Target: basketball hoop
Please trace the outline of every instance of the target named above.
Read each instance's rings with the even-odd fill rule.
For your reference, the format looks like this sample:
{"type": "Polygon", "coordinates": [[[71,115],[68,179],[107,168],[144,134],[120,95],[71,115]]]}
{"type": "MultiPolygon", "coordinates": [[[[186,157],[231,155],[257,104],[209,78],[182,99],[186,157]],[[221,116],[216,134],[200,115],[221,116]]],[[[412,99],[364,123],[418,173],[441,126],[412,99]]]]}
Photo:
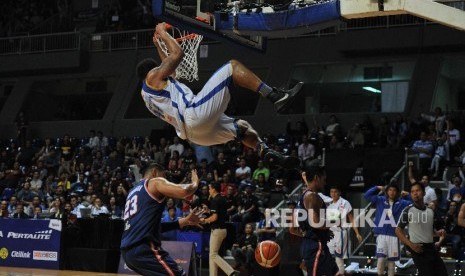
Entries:
{"type": "MultiPolygon", "coordinates": [[[[190,82],[198,79],[198,70],[197,53],[199,46],[200,42],[203,38],[203,36],[180,29],[173,26],[168,25],[168,31],[171,30],[171,36],[178,42],[182,49],[184,53],[183,59],[176,69],[176,78],[181,78],[185,79],[190,82]]],[[[163,41],[158,37],[157,40],[160,47],[163,52],[168,56],[169,54],[168,49],[163,41]]]]}

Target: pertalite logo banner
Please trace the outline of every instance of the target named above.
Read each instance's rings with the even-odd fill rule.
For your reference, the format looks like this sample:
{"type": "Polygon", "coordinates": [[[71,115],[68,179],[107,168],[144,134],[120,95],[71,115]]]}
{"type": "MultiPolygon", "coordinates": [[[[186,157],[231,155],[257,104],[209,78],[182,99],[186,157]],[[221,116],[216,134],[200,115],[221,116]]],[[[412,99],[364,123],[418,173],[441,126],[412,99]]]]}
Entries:
{"type": "Polygon", "coordinates": [[[61,222],[54,220],[3,220],[0,224],[0,256],[1,266],[27,267],[36,268],[59,269],[59,262],[60,256],[59,254],[61,238],[61,222]]]}

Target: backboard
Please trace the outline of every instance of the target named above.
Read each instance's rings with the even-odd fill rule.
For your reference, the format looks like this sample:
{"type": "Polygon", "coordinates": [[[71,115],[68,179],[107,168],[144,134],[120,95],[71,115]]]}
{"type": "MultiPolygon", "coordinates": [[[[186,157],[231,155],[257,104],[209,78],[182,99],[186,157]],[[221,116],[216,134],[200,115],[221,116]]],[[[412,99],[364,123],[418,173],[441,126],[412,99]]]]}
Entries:
{"type": "MultiPolygon", "coordinates": [[[[200,34],[208,38],[221,41],[228,40],[258,50],[264,50],[266,45],[266,38],[259,35],[241,34],[232,30],[218,30],[217,23],[213,11],[217,11],[224,8],[225,10],[231,7],[230,1],[214,0],[156,0],[152,2],[153,13],[156,19],[165,21],[173,25],[179,26],[191,32],[200,34]]],[[[221,20],[229,20],[228,13],[225,13],[221,20]]]]}

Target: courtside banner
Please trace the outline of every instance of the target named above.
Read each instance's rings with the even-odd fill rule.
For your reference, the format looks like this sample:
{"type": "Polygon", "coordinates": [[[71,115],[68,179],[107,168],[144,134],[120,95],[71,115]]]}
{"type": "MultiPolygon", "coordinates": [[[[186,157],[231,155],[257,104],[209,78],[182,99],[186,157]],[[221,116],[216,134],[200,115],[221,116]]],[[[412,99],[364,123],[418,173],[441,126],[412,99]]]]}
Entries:
{"type": "MultiPolygon", "coordinates": [[[[168,241],[162,241],[161,247],[168,252],[171,258],[186,272],[188,276],[196,276],[196,267],[194,246],[192,242],[168,241]]],[[[118,271],[119,274],[138,274],[128,268],[121,255],[118,271]]]]}
{"type": "Polygon", "coordinates": [[[0,219],[0,266],[59,269],[60,249],[61,233],[62,225],[60,220],[38,220],[16,219],[0,219]]]}

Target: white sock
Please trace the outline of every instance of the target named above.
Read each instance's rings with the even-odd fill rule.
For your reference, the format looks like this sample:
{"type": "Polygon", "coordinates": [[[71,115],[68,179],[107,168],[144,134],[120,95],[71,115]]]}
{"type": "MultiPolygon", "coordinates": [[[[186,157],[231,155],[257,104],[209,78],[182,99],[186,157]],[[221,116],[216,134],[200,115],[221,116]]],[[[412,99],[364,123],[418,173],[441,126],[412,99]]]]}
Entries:
{"type": "Polygon", "coordinates": [[[395,274],[395,262],[391,261],[388,261],[388,276],[394,276],[395,274]]]}
{"type": "Polygon", "coordinates": [[[335,258],[339,271],[339,273],[344,274],[345,270],[344,264],[344,260],[342,258],[337,257],[335,258]]]}
{"type": "Polygon", "coordinates": [[[378,275],[384,275],[385,271],[385,259],[383,258],[378,258],[377,265],[377,269],[378,275]]]}

